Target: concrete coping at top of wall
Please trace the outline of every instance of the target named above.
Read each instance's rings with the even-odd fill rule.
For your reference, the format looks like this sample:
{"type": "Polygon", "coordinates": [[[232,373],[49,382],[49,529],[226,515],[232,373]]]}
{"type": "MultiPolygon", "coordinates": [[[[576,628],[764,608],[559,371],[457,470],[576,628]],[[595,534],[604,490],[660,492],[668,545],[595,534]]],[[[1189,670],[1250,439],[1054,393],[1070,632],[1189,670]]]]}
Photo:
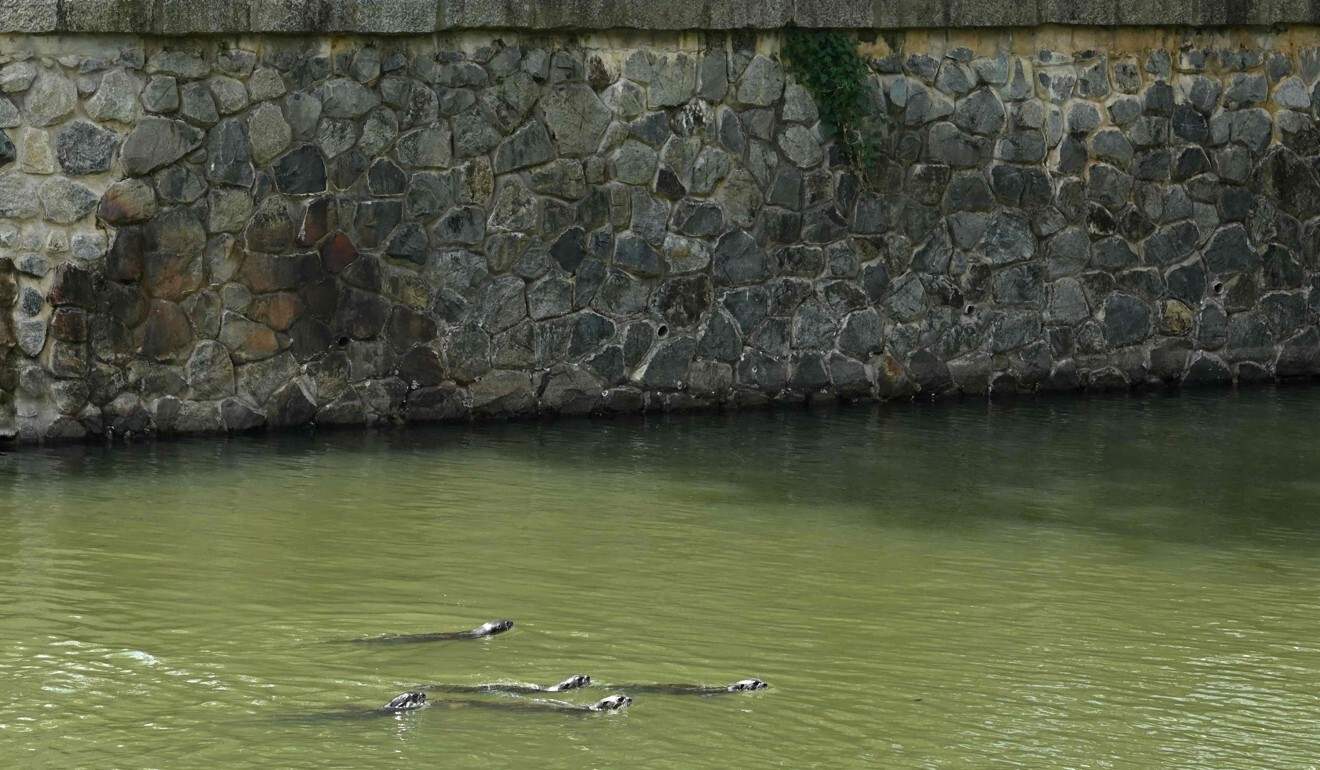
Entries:
{"type": "Polygon", "coordinates": [[[417,34],[466,29],[601,30],[614,29],[681,30],[773,29],[788,26],[861,29],[1018,27],[1053,24],[1107,26],[1177,26],[1181,27],[1260,26],[1320,23],[1320,2],[1313,0],[685,0],[295,0],[0,0],[0,33],[131,33],[169,35],[281,33],[417,34]]]}

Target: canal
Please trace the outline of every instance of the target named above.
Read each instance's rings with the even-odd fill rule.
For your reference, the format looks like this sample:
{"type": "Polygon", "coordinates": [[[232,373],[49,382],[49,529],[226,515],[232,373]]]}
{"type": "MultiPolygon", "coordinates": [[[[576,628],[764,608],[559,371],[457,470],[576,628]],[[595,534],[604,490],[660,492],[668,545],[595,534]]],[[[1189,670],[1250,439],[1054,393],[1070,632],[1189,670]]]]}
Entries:
{"type": "Polygon", "coordinates": [[[24,450],[0,455],[0,756],[8,767],[840,767],[1311,768],[1320,746],[1320,389],[1291,389],[1149,397],[946,403],[661,418],[510,423],[372,433],[329,433],[24,450]],[[591,675],[592,687],[548,697],[585,705],[634,683],[725,684],[751,676],[770,682],[766,691],[710,697],[642,693],[621,713],[587,714],[512,709],[531,696],[433,694],[434,707],[397,716],[368,713],[413,684],[555,683],[573,674],[591,675]],[[380,646],[344,643],[365,637],[471,628],[496,617],[515,620],[514,630],[488,639],[380,646]]]}

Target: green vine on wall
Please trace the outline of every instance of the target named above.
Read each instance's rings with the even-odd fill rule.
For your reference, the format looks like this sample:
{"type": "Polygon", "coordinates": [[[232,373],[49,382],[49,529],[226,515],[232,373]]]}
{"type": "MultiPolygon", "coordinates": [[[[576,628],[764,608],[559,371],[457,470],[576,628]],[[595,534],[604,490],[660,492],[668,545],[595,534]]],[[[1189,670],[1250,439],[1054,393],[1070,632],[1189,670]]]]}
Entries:
{"type": "Polygon", "coordinates": [[[831,31],[791,27],[786,30],[786,39],[782,52],[788,70],[813,96],[818,106],[821,121],[832,139],[842,148],[850,163],[866,181],[880,160],[880,149],[889,134],[890,118],[871,98],[867,84],[870,72],[865,58],[857,52],[858,42],[854,37],[831,31]]]}

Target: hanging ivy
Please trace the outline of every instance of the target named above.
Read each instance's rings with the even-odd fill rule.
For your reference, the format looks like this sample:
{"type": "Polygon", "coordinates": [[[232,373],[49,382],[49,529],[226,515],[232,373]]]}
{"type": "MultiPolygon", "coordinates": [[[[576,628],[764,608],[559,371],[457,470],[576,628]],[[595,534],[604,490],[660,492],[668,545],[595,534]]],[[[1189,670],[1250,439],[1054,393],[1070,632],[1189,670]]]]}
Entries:
{"type": "Polygon", "coordinates": [[[889,134],[890,118],[872,98],[866,83],[870,72],[865,59],[857,52],[858,42],[854,37],[831,31],[791,27],[786,30],[786,39],[782,54],[789,71],[815,99],[827,137],[841,147],[849,161],[865,180],[880,160],[880,150],[889,134]]]}

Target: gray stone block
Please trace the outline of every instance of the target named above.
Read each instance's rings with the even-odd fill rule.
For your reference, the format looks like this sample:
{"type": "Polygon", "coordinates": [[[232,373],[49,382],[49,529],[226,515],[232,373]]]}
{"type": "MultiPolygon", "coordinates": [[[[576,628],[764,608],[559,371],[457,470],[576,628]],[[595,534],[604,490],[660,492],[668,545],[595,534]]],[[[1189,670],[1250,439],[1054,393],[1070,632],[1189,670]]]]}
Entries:
{"type": "Polygon", "coordinates": [[[538,122],[532,122],[518,130],[496,149],[493,162],[493,170],[497,173],[503,173],[516,169],[543,163],[554,159],[555,153],[548,133],[544,125],[538,122]]]}
{"type": "Polygon", "coordinates": [[[595,152],[600,144],[600,140],[610,122],[610,111],[589,86],[576,84],[554,88],[541,101],[547,127],[553,135],[560,154],[569,157],[582,157],[595,152]]]}
{"type": "Polygon", "coordinates": [[[36,33],[53,32],[61,29],[59,14],[59,0],[17,0],[0,5],[0,32],[9,33],[36,33]]]}
{"type": "Polygon", "coordinates": [[[253,0],[174,0],[167,6],[162,5],[162,12],[154,15],[152,31],[158,34],[169,35],[213,34],[244,32],[249,29],[249,6],[253,0]]]}
{"type": "MultiPolygon", "coordinates": [[[[139,32],[152,29],[154,20],[155,0],[66,0],[62,5],[62,31],[103,33],[110,32],[139,32]]],[[[34,6],[40,3],[32,2],[34,6]]],[[[22,0],[22,4],[29,0],[22,0]]]]}
{"type": "Polygon", "coordinates": [[[799,27],[833,29],[856,28],[865,28],[870,26],[874,18],[874,10],[872,0],[793,0],[791,22],[799,27]]]}
{"type": "MultiPolygon", "coordinates": [[[[696,94],[697,82],[697,59],[683,52],[671,55],[658,55],[653,64],[648,89],[648,108],[657,109],[685,104],[696,94]]],[[[782,74],[779,80],[782,88],[782,74]]]]}
{"type": "Polygon", "coordinates": [[[782,67],[779,63],[758,54],[751,62],[741,77],[735,92],[739,103],[754,106],[767,106],[772,104],[782,96],[784,84],[784,76],[782,67]]]}

